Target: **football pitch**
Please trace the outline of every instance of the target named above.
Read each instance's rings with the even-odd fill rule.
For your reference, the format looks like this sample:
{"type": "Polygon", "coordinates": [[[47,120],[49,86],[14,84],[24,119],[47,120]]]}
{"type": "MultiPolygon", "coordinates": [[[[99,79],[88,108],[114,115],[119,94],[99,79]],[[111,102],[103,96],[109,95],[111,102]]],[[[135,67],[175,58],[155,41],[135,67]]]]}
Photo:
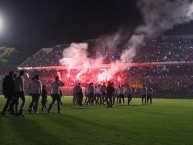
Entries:
{"type": "MultiPolygon", "coordinates": [[[[100,105],[88,106],[84,105],[81,107],[72,105],[72,97],[62,97],[63,106],[62,104],[61,114],[56,113],[56,105],[54,105],[51,114],[39,111],[40,114],[29,114],[27,110],[30,100],[27,96],[27,102],[25,106],[24,117],[18,117],[7,114],[7,116],[0,116],[0,145],[193,145],[193,99],[154,99],[152,106],[141,106],[141,99],[133,98],[130,106],[126,105],[117,105],[112,108],[106,108],[106,106],[98,106],[100,105]]],[[[3,96],[0,96],[0,108],[2,111],[5,101],[3,96]]],[[[49,99],[47,106],[49,105],[51,100],[49,99]]],[[[39,106],[39,110],[41,109],[41,103],[39,106]]]]}

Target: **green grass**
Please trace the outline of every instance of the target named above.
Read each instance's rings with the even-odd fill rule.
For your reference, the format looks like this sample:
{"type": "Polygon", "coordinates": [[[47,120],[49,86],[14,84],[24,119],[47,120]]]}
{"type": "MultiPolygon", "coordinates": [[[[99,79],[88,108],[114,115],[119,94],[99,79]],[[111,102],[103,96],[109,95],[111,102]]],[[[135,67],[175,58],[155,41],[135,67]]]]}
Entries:
{"type": "MultiPolygon", "coordinates": [[[[0,116],[0,145],[193,145],[193,100],[161,99],[153,99],[153,106],[141,106],[141,99],[133,99],[131,105],[132,106],[122,105],[116,106],[112,108],[105,108],[105,106],[87,106],[85,105],[81,107],[75,106],[71,104],[71,97],[64,97],[63,99],[62,114],[56,114],[56,104],[54,107],[51,114],[44,113],[40,112],[39,114],[27,114],[26,107],[27,109],[31,98],[27,97],[27,103],[25,107],[24,117],[17,117],[9,115],[6,117],[0,116]]],[[[3,107],[5,101],[4,97],[0,97],[0,107],[3,107]]],[[[49,99],[48,105],[50,103],[49,99]]]]}

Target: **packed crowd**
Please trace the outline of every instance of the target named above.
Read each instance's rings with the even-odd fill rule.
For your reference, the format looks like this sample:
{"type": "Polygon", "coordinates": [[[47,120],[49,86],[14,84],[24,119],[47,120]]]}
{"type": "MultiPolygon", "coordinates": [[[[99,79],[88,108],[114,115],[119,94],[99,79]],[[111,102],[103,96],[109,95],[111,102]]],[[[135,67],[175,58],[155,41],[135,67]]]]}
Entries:
{"type": "MultiPolygon", "coordinates": [[[[54,76],[59,76],[62,81],[65,82],[65,87],[61,89],[65,95],[72,95],[72,89],[76,84],[80,82],[84,91],[88,83],[93,82],[95,86],[104,82],[113,81],[117,87],[120,85],[130,85],[136,93],[142,86],[142,84],[150,84],[153,88],[155,93],[160,94],[167,94],[188,93],[192,93],[193,87],[193,77],[191,73],[193,70],[192,66],[182,66],[178,67],[174,66],[172,67],[134,67],[122,72],[117,72],[114,76],[107,78],[108,77],[103,78],[99,77],[103,72],[100,70],[90,70],[78,76],[79,70],[71,70],[70,72],[66,70],[59,70],[61,71],[53,70],[30,70],[26,71],[26,75],[24,77],[26,82],[24,87],[28,94],[29,94],[28,90],[32,75],[35,76],[35,74],[39,74],[41,78],[42,84],[50,88],[50,84],[54,81],[54,76]]],[[[7,72],[5,72],[0,75],[0,83],[2,83],[4,77],[7,72]]],[[[2,95],[2,86],[0,89],[2,95]]]]}
{"type": "MultiPolygon", "coordinates": [[[[71,71],[63,70],[37,70],[27,71],[28,77],[26,75],[26,81],[30,82],[31,81],[30,77],[36,75],[34,74],[39,74],[41,78],[43,84],[46,84],[49,88],[50,84],[54,81],[53,79],[55,75],[59,76],[62,81],[65,82],[66,86],[65,89],[70,90],[78,83],[81,82],[81,84],[84,88],[91,82],[93,82],[95,87],[96,86],[105,82],[110,81],[114,82],[117,87],[120,85],[128,85],[128,84],[136,91],[141,88],[143,84],[151,84],[151,85],[155,91],[155,93],[182,93],[184,92],[191,93],[193,89],[193,77],[192,75],[193,67],[189,66],[180,66],[158,67],[133,67],[128,70],[118,72],[114,75],[110,77],[106,76],[104,77],[100,76],[104,74],[106,70],[95,69],[93,70],[89,70],[86,72],[81,74],[80,75],[78,70],[69,70],[71,71]]],[[[69,93],[66,94],[70,95],[69,93]]]]}
{"type": "Polygon", "coordinates": [[[140,48],[137,52],[135,59],[134,57],[134,62],[158,62],[175,61],[179,61],[177,62],[186,61],[192,61],[193,59],[193,40],[191,39],[173,38],[166,38],[164,39],[154,39],[149,41],[144,48],[140,48]]]}
{"type": "MultiPolygon", "coordinates": [[[[135,57],[134,57],[132,62],[162,62],[175,61],[180,62],[189,61],[193,61],[193,40],[188,38],[174,37],[162,37],[164,38],[152,39],[148,41],[147,41],[145,46],[143,47],[138,48],[135,57]]],[[[62,53],[64,49],[68,47],[70,45],[63,44],[65,45],[57,45],[52,48],[46,48],[42,49],[39,51],[20,66],[21,67],[34,67],[53,66],[58,66],[60,65],[59,61],[62,57],[62,53]]],[[[116,60],[116,59],[120,59],[120,57],[122,52],[123,51],[119,50],[113,52],[106,50],[108,49],[101,48],[101,51],[98,47],[95,52],[95,47],[93,44],[89,45],[88,43],[89,49],[90,50],[92,50],[90,55],[94,58],[98,56],[103,56],[104,58],[104,63],[109,63],[116,60]]]]}
{"type": "Polygon", "coordinates": [[[62,57],[62,53],[65,47],[66,48],[70,45],[63,44],[65,45],[57,45],[52,48],[43,48],[36,53],[32,56],[20,66],[23,67],[41,67],[52,66],[56,66],[60,65],[59,61],[62,57]]]}

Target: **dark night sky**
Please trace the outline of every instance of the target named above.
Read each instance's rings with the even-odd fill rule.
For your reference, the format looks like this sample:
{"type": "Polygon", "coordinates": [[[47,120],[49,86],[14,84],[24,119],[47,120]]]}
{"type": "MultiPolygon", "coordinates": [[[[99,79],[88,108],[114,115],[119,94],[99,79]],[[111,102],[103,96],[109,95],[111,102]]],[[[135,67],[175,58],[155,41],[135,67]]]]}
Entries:
{"type": "MultiPolygon", "coordinates": [[[[110,34],[117,31],[118,29],[123,27],[125,28],[130,27],[134,28],[142,22],[142,17],[140,11],[137,6],[137,0],[0,0],[0,12],[5,18],[7,24],[4,32],[0,34],[0,45],[10,46],[27,50],[31,52],[37,51],[42,48],[50,47],[59,44],[74,42],[79,42],[86,39],[94,39],[102,35],[106,34],[110,34]]],[[[171,35],[180,34],[186,34],[191,33],[193,23],[177,26],[166,34],[173,34],[171,35]]]]}

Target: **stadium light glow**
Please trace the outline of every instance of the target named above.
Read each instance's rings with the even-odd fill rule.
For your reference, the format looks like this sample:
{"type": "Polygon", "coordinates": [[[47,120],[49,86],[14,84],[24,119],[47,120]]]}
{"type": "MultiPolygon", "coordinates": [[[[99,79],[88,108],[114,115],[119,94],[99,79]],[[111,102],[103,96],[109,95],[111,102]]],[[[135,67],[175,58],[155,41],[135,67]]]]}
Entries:
{"type": "Polygon", "coordinates": [[[4,20],[2,16],[0,14],[0,32],[1,32],[4,26],[4,20]]]}

